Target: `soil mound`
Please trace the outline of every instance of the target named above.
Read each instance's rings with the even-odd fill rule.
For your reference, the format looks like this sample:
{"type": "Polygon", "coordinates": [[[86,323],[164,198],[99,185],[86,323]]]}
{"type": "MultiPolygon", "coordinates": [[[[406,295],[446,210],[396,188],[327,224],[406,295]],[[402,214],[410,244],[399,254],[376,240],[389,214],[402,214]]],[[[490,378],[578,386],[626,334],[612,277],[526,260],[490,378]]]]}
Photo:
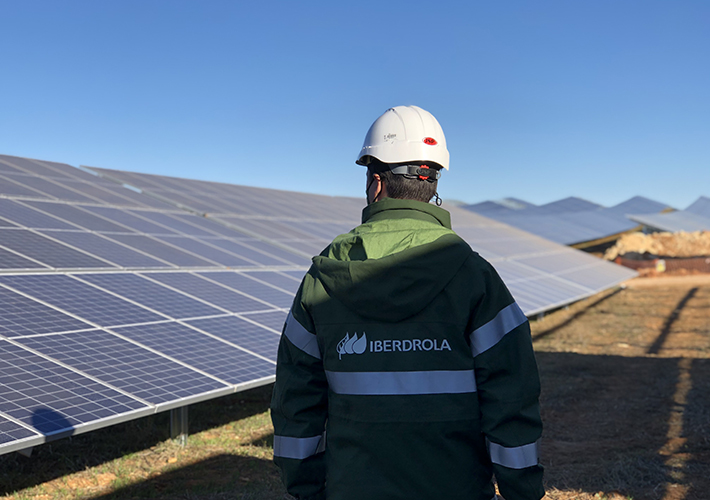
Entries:
{"type": "Polygon", "coordinates": [[[649,234],[633,233],[622,236],[615,245],[609,248],[604,255],[604,259],[613,260],[620,256],[631,254],[675,258],[681,258],[710,256],[710,231],[682,232],[675,233],[663,232],[649,234]]]}

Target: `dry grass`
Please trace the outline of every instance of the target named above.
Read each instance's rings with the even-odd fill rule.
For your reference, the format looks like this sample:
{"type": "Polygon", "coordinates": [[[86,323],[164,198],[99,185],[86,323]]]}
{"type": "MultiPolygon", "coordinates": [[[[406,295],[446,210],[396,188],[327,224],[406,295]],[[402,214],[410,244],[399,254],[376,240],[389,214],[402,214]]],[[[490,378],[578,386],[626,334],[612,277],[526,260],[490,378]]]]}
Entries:
{"type": "MultiPolygon", "coordinates": [[[[533,336],[543,383],[542,407],[545,426],[542,461],[546,468],[547,497],[553,500],[693,500],[710,498],[710,279],[696,278],[671,281],[649,280],[632,282],[627,289],[608,291],[533,322],[533,336]]],[[[272,462],[272,430],[267,412],[270,386],[190,407],[190,436],[188,448],[180,448],[168,439],[168,415],[158,415],[38,447],[31,459],[15,454],[0,456],[0,498],[17,500],[114,499],[255,500],[282,499],[284,492],[272,462]]]]}
{"type": "Polygon", "coordinates": [[[710,498],[710,295],[710,280],[679,279],[675,281],[641,282],[631,282],[628,288],[608,291],[533,323],[533,336],[543,381],[542,409],[546,426],[542,460],[545,465],[549,498],[557,500],[612,498],[685,500],[710,498]]]}

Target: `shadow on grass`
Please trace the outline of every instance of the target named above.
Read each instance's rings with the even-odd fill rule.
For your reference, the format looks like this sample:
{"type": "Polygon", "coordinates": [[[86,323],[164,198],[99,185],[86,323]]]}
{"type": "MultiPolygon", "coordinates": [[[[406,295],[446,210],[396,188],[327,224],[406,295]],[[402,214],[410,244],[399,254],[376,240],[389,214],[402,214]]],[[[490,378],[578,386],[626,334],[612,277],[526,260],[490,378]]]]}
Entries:
{"type": "Polygon", "coordinates": [[[252,457],[225,455],[214,456],[196,463],[175,469],[152,478],[92,498],[92,500],[117,500],[150,498],[154,499],[227,500],[271,500],[283,498],[285,491],[281,485],[278,471],[271,461],[252,457]]]}
{"type": "Polygon", "coordinates": [[[545,427],[543,439],[541,461],[546,468],[546,485],[550,489],[583,491],[592,494],[617,492],[635,499],[705,499],[710,488],[710,438],[707,431],[710,420],[710,359],[681,360],[674,358],[656,358],[607,356],[538,352],[537,356],[540,368],[543,392],[541,402],[545,427]]]}
{"type": "Polygon", "coordinates": [[[613,297],[625,289],[620,287],[610,293],[601,297],[598,299],[588,304],[582,309],[578,311],[561,323],[555,326],[536,334],[533,338],[533,343],[541,339],[553,334],[559,330],[570,324],[601,303],[613,297]]]}
{"type": "MultiPolygon", "coordinates": [[[[41,484],[66,475],[93,467],[126,455],[148,449],[168,439],[170,434],[169,411],[52,442],[36,447],[29,458],[15,453],[0,456],[0,496],[41,484]]],[[[189,406],[189,433],[196,433],[268,411],[273,384],[189,406]]]]}
{"type": "Polygon", "coordinates": [[[686,295],[682,298],[671,313],[667,318],[663,326],[659,335],[652,345],[649,348],[647,352],[650,354],[658,354],[663,346],[669,335],[673,324],[677,321],[681,311],[685,308],[689,300],[693,298],[699,289],[696,287],[690,289],[686,295]]]}

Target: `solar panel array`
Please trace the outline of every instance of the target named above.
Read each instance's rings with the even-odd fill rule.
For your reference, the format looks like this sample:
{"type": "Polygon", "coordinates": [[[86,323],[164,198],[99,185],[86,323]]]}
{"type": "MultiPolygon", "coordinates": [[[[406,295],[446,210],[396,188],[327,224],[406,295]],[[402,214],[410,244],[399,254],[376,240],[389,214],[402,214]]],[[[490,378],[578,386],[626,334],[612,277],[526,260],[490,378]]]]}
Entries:
{"type": "MultiPolygon", "coordinates": [[[[56,438],[86,431],[264,384],[273,380],[277,345],[289,306],[312,255],[320,251],[334,236],[356,226],[364,201],[103,170],[103,178],[63,164],[0,155],[0,298],[3,302],[0,325],[0,453],[23,449],[56,438]],[[121,180],[119,184],[107,180],[108,175],[121,180]],[[123,182],[140,189],[128,189],[123,182]]],[[[457,231],[497,267],[528,315],[581,298],[632,276],[632,272],[466,211],[450,207],[457,231]]]]}
{"type": "Polygon", "coordinates": [[[511,208],[510,204],[504,204],[497,202],[487,202],[464,206],[466,209],[564,245],[576,245],[610,238],[639,228],[639,224],[631,220],[627,214],[634,213],[659,213],[668,207],[664,204],[638,196],[611,207],[606,208],[583,199],[571,197],[541,206],[530,206],[519,208],[511,208]]]}
{"type": "Polygon", "coordinates": [[[662,231],[675,232],[683,231],[687,232],[702,231],[710,231],[710,198],[702,196],[692,204],[684,210],[658,214],[645,214],[637,212],[631,212],[635,215],[629,215],[630,219],[653,229],[662,231]]]}
{"type": "Polygon", "coordinates": [[[277,346],[286,313],[310,259],[152,198],[67,165],[0,155],[1,177],[0,193],[0,363],[0,453],[27,448],[52,439],[89,430],[260,385],[273,381],[277,346]]]}
{"type": "MultiPolygon", "coordinates": [[[[360,222],[359,216],[365,204],[363,199],[323,196],[272,190],[103,169],[94,169],[103,175],[119,182],[129,183],[162,199],[168,200],[173,196],[192,211],[204,210],[208,218],[217,220],[268,241],[295,248],[310,255],[320,252],[336,235],[347,231],[360,222]],[[219,200],[218,204],[210,205],[213,199],[219,200]],[[251,208],[248,213],[243,205],[251,208]]],[[[527,315],[531,315],[563,305],[593,294],[634,276],[634,272],[485,217],[451,206],[444,207],[451,212],[454,229],[480,254],[494,264],[527,315]]],[[[526,204],[516,199],[517,204],[526,204]]]]}

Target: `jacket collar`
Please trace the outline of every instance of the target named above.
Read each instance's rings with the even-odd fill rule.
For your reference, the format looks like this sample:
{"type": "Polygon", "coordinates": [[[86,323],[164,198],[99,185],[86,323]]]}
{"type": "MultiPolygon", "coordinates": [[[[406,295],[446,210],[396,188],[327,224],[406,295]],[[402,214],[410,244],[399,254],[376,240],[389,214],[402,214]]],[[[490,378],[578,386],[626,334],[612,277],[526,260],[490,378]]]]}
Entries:
{"type": "Polygon", "coordinates": [[[410,218],[428,221],[445,227],[451,230],[451,220],[449,212],[432,204],[413,200],[388,198],[386,198],[371,204],[364,208],[362,214],[362,223],[380,220],[393,219],[410,218]]]}

